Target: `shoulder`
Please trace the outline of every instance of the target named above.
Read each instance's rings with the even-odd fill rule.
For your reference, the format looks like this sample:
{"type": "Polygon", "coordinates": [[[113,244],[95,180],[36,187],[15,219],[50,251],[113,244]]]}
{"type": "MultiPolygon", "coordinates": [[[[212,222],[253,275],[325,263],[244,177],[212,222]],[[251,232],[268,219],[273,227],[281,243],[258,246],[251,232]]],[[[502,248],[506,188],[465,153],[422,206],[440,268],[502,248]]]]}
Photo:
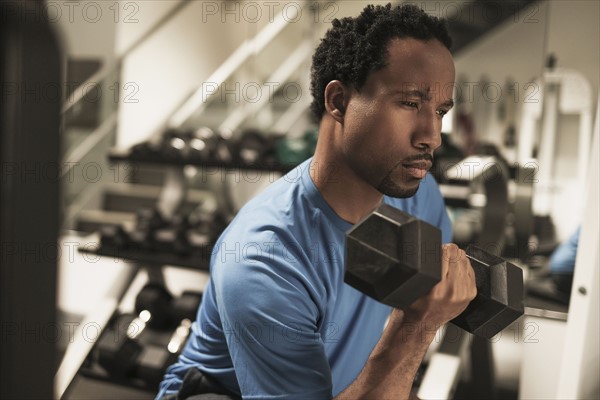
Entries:
{"type": "Polygon", "coordinates": [[[318,307],[313,300],[317,284],[311,271],[310,249],[307,243],[311,236],[305,232],[301,214],[303,206],[297,201],[290,203],[293,197],[285,193],[279,193],[280,198],[269,196],[256,199],[243,208],[215,244],[211,259],[211,281],[214,286],[217,302],[241,319],[256,317],[255,313],[277,313],[283,318],[286,314],[309,315],[316,319],[318,307]]]}

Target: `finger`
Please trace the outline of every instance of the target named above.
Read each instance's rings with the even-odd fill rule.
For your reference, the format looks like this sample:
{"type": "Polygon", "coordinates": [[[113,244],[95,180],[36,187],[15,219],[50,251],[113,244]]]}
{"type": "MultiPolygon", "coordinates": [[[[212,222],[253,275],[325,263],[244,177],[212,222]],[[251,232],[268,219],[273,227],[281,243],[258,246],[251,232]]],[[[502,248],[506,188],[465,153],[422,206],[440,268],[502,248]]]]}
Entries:
{"type": "Polygon", "coordinates": [[[445,244],[443,247],[444,252],[443,253],[444,258],[450,263],[457,263],[460,258],[460,252],[462,251],[457,245],[453,243],[448,243],[450,244],[445,244]]]}
{"type": "Polygon", "coordinates": [[[452,251],[452,246],[456,246],[457,245],[449,244],[445,244],[442,246],[441,269],[441,274],[442,280],[447,280],[450,272],[449,265],[449,259],[451,258],[450,254],[453,250],[452,251]]]}

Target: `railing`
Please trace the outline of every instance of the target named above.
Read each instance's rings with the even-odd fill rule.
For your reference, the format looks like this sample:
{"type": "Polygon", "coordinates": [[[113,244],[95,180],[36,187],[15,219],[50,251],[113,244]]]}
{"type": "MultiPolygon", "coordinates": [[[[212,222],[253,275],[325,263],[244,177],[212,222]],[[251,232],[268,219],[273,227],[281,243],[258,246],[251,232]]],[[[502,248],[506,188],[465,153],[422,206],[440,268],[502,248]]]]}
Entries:
{"type": "Polygon", "coordinates": [[[100,198],[99,194],[105,184],[109,183],[117,172],[107,163],[106,156],[109,149],[115,145],[117,128],[121,68],[124,60],[192,2],[182,0],[156,22],[152,27],[130,45],[114,60],[105,64],[67,97],[62,109],[62,131],[63,149],[61,174],[62,184],[61,206],[63,210],[63,229],[73,229],[75,215],[82,209],[90,205],[90,201],[100,198]]]}
{"type": "MultiPolygon", "coordinates": [[[[119,101],[111,101],[111,96],[102,96],[103,104],[96,104],[98,125],[82,130],[69,124],[84,107],[90,96],[90,88],[96,88],[103,93],[118,95],[120,72],[124,60],[163,26],[192,2],[181,1],[113,61],[103,67],[75,90],[63,107],[64,127],[64,137],[68,137],[71,145],[64,155],[63,184],[64,228],[71,228],[79,211],[87,207],[99,207],[100,203],[91,205],[90,201],[99,201],[102,189],[118,171],[113,171],[118,166],[108,165],[105,156],[116,141],[118,106],[119,101]],[[88,175],[96,170],[105,171],[100,179],[88,175]]],[[[253,37],[243,42],[205,81],[218,88],[230,82],[241,82],[254,79],[253,83],[262,85],[275,82],[280,85],[295,79],[302,82],[303,90],[307,88],[310,55],[314,44],[312,20],[308,18],[301,19],[301,23],[289,23],[297,19],[300,8],[294,7],[281,12],[253,37]],[[265,62],[256,70],[273,72],[265,77],[252,76],[252,67],[265,62]]],[[[234,103],[214,101],[218,91],[207,92],[205,87],[199,87],[182,104],[166,123],[166,127],[181,128],[192,128],[205,125],[204,120],[213,118],[213,128],[232,131],[251,126],[258,120],[262,121],[261,127],[276,128],[279,133],[286,133],[292,128],[302,130],[305,125],[296,123],[304,116],[309,104],[307,91],[299,100],[277,107],[273,103],[273,92],[255,102],[238,101],[234,103]]],[[[304,0],[299,2],[303,10],[310,10],[310,3],[304,0]]],[[[160,134],[165,126],[157,127],[156,134],[160,134]]]]}
{"type": "MultiPolygon", "coordinates": [[[[293,20],[297,17],[298,9],[294,7],[292,15],[285,15],[283,11],[269,24],[258,33],[254,38],[244,41],[226,60],[206,81],[212,83],[216,86],[221,86],[252,57],[264,50],[276,37],[278,37],[287,25],[289,20],[293,20]]],[[[178,127],[182,125],[195,114],[202,113],[208,103],[208,101],[215,92],[207,95],[203,87],[197,89],[172,117],[168,124],[171,127],[178,127]]],[[[299,4],[302,6],[307,2],[302,0],[299,4]]]]}

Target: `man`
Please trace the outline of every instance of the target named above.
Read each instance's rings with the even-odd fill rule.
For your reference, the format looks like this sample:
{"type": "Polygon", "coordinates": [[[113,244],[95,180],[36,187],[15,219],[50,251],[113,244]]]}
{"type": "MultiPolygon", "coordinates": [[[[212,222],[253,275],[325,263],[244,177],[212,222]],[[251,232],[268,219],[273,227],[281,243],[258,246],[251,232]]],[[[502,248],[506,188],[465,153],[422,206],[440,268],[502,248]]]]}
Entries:
{"type": "Polygon", "coordinates": [[[476,294],[473,271],[463,252],[453,245],[443,247],[443,280],[407,310],[392,310],[343,283],[345,232],[384,201],[441,228],[446,243],[451,239],[451,227],[440,192],[428,171],[434,149],[440,145],[442,116],[452,107],[453,63],[449,50],[450,40],[442,22],[413,6],[387,7],[368,6],[358,17],[335,20],[313,57],[311,90],[314,100],[311,109],[320,122],[319,139],[315,155],[251,200],[220,237],[211,261],[211,277],[190,338],[178,362],[168,369],[158,397],[179,391],[179,398],[220,398],[189,396],[209,392],[259,399],[408,398],[415,373],[438,327],[460,314],[476,294]]]}

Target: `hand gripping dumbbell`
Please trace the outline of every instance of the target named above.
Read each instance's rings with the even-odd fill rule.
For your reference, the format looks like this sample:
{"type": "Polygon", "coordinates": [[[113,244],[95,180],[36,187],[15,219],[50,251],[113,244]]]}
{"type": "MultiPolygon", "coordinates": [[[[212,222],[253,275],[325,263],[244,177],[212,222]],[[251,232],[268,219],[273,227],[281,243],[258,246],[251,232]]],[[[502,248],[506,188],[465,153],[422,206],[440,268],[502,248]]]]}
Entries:
{"type": "MultiPolygon", "coordinates": [[[[406,308],[419,298],[427,294],[441,279],[441,231],[435,227],[384,203],[351,229],[346,236],[345,282],[369,296],[385,304],[402,309],[406,308]]],[[[464,312],[450,322],[469,332],[489,339],[508,326],[524,313],[523,302],[523,275],[521,269],[505,260],[490,254],[474,246],[470,246],[465,250],[475,273],[477,296],[467,307],[464,312]]]]}

